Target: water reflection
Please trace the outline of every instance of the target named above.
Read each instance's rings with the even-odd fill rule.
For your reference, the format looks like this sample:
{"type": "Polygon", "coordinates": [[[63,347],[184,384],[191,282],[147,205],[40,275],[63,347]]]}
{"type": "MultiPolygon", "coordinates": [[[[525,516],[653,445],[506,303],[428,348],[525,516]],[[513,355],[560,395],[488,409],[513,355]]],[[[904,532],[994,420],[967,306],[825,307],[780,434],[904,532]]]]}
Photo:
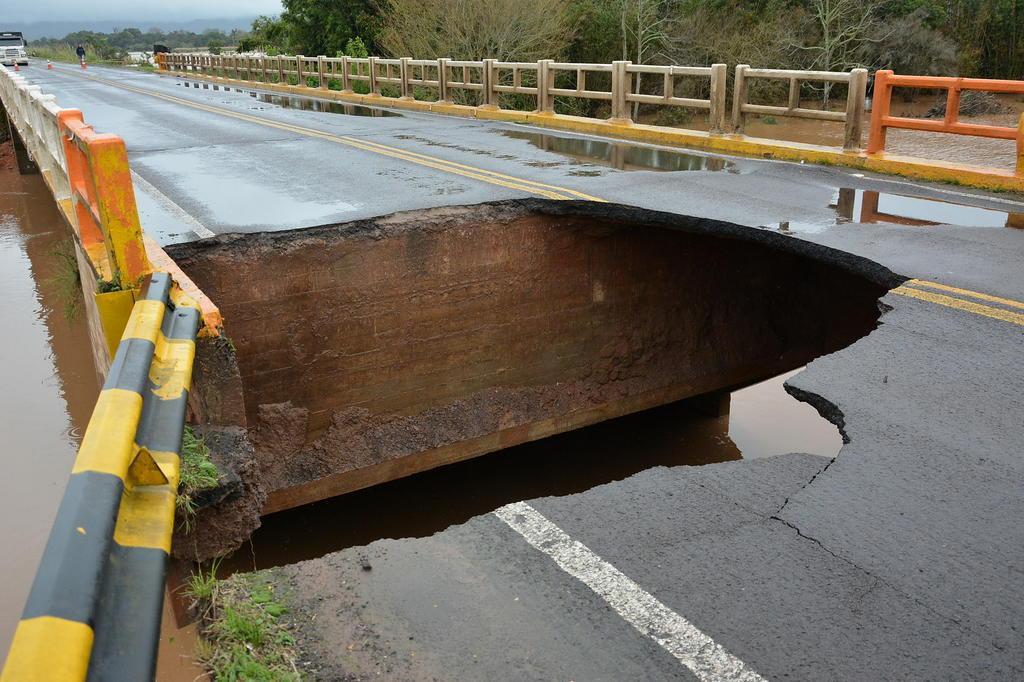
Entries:
{"type": "Polygon", "coordinates": [[[677,171],[735,171],[735,164],[718,157],[705,156],[675,151],[596,139],[562,136],[530,131],[504,130],[499,133],[509,138],[525,140],[537,148],[569,157],[580,162],[595,163],[620,170],[677,171]]]}
{"type": "Polygon", "coordinates": [[[0,536],[7,551],[0,553],[0,573],[4,579],[4,589],[0,593],[0,652],[5,652],[25,602],[83,432],[99,391],[80,294],[75,285],[73,251],[67,227],[40,175],[20,177],[16,170],[4,167],[3,151],[0,147],[0,281],[4,294],[0,301],[0,319],[5,327],[3,374],[6,389],[0,397],[0,432],[3,436],[3,476],[0,480],[0,536]]]}
{"type": "Polygon", "coordinates": [[[829,207],[835,210],[836,218],[833,222],[813,223],[782,221],[775,226],[783,232],[815,233],[823,231],[834,225],[850,222],[877,224],[881,223],[914,226],[952,225],[970,227],[1004,227],[1024,229],[1024,212],[1004,211],[954,202],[860,189],[837,188],[829,207]]]}
{"type": "Polygon", "coordinates": [[[302,507],[267,516],[251,541],[222,565],[224,572],[245,571],[293,563],[384,538],[425,537],[515,501],[577,493],[655,467],[691,466],[795,452],[807,452],[833,458],[841,446],[839,431],[808,405],[786,395],[782,383],[797,370],[732,393],[732,414],[719,417],[706,416],[695,401],[684,401],[612,420],[302,507]]]}
{"type": "Polygon", "coordinates": [[[391,111],[335,101],[251,91],[196,82],[183,81],[178,84],[197,89],[211,89],[215,91],[233,92],[241,94],[245,94],[261,103],[265,103],[287,109],[367,117],[401,117],[402,114],[391,111]]]}

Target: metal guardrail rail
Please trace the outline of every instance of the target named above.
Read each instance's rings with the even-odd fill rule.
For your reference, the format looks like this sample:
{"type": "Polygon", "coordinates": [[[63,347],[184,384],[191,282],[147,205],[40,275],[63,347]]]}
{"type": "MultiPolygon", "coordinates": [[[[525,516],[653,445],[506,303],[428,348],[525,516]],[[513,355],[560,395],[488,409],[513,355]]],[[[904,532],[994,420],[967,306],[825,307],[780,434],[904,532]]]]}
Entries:
{"type": "Polygon", "coordinates": [[[107,284],[92,298],[112,363],[86,431],[0,680],[145,680],[154,676],[166,570],[173,528],[182,436],[195,354],[195,341],[201,322],[215,335],[220,313],[154,242],[147,241],[140,227],[126,149],[121,137],[94,132],[77,110],[60,108],[52,97],[0,65],[0,101],[68,221],[92,272],[81,273],[107,284]],[[169,272],[155,272],[154,260],[169,272]]]}
{"type": "Polygon", "coordinates": [[[200,316],[198,309],[170,303],[171,277],[163,272],[149,276],[132,313],[86,431],[2,674],[2,680],[140,680],[153,679],[159,638],[166,567],[170,549],[179,472],[181,440],[200,316]]]}

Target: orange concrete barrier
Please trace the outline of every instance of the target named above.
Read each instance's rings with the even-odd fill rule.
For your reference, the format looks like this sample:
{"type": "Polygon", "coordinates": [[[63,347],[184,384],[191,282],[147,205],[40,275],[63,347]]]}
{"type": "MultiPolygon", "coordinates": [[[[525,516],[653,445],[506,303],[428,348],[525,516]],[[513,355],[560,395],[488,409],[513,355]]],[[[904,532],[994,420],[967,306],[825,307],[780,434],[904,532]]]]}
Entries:
{"type": "Polygon", "coordinates": [[[84,123],[81,112],[73,109],[65,109],[56,114],[65,155],[69,185],[80,239],[85,250],[99,267],[104,278],[126,289],[136,288],[138,281],[152,270],[143,241],[125,144],[117,135],[96,133],[91,126],[84,123]]]}
{"type": "Polygon", "coordinates": [[[1016,174],[1024,176],[1024,114],[1017,128],[967,123],[959,121],[959,110],[962,90],[998,93],[1024,94],[1024,81],[949,77],[895,75],[891,70],[876,71],[870,130],[867,152],[871,154],[885,151],[886,131],[890,128],[957,134],[999,139],[1016,140],[1017,144],[1016,174]],[[890,112],[892,91],[894,87],[945,89],[947,93],[946,112],[943,120],[931,120],[892,116],[890,112]]]}

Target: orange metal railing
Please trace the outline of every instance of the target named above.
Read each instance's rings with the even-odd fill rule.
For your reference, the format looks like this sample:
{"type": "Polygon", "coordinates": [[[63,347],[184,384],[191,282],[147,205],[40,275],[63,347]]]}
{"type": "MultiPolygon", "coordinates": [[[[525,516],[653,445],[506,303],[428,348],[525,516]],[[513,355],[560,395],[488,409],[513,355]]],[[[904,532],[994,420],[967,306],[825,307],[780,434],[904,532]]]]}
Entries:
{"type": "Polygon", "coordinates": [[[1024,81],[946,77],[896,75],[890,70],[880,70],[875,73],[875,79],[872,114],[867,152],[872,154],[884,151],[887,129],[893,128],[974,136],[999,139],[1016,140],[1017,144],[1016,174],[1024,176],[1024,115],[1022,115],[1017,129],[1012,127],[965,123],[959,120],[960,97],[963,91],[983,91],[997,93],[1024,94],[1024,81]],[[945,89],[947,93],[946,112],[943,120],[930,120],[892,116],[890,112],[892,87],[945,89]]]}

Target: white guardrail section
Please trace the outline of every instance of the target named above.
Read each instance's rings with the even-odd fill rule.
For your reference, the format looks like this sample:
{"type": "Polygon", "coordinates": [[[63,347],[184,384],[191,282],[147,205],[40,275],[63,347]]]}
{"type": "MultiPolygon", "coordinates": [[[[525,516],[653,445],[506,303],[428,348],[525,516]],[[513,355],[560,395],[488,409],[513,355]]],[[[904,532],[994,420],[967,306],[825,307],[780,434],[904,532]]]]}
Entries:
{"type": "Polygon", "coordinates": [[[32,85],[23,77],[0,65],[0,96],[12,123],[16,127],[32,158],[39,167],[57,202],[70,202],[71,196],[66,162],[58,123],[57,114],[63,110],[56,102],[54,95],[42,93],[40,86],[32,85]]]}

